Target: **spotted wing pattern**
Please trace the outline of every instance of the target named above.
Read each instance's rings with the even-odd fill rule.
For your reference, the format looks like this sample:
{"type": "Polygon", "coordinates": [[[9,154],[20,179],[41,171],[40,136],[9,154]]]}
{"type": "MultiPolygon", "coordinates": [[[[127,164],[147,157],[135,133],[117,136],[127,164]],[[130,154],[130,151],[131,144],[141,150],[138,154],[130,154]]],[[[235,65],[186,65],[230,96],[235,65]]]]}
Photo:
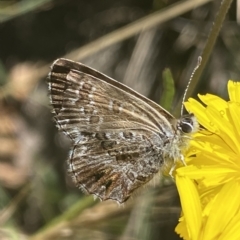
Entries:
{"type": "Polygon", "coordinates": [[[77,186],[90,194],[94,194],[102,200],[112,199],[120,203],[125,202],[130,196],[133,191],[152,179],[155,174],[159,171],[164,161],[163,150],[175,133],[171,122],[174,118],[169,113],[153,102],[122,84],[93,69],[82,64],[65,59],[57,59],[52,66],[48,78],[51,103],[53,107],[54,118],[58,128],[66,134],[73,142],[73,146],[68,159],[69,172],[77,186]]]}

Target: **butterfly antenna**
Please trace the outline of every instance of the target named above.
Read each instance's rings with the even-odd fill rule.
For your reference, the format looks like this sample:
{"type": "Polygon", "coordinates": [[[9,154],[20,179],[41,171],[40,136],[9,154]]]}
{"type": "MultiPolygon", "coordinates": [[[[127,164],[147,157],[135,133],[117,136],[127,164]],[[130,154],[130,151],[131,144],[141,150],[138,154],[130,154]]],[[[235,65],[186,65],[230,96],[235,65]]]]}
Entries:
{"type": "Polygon", "coordinates": [[[202,57],[200,56],[199,55],[197,64],[193,70],[192,74],[191,75],[186,88],[184,93],[182,102],[181,111],[181,116],[183,115],[184,103],[186,96],[187,93],[191,82],[196,71],[199,67],[201,65],[202,57]]]}

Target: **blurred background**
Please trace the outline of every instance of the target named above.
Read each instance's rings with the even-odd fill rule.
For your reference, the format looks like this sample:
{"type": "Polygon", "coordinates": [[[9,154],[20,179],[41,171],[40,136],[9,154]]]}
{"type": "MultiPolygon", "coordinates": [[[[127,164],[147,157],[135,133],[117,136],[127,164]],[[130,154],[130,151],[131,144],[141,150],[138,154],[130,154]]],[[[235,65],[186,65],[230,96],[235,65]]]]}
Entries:
{"type": "MultiPolygon", "coordinates": [[[[181,239],[174,231],[181,213],[181,209],[175,185],[171,179],[160,177],[155,182],[155,186],[148,186],[136,194],[123,207],[111,201],[101,202],[83,194],[74,186],[67,174],[66,161],[71,144],[63,134],[58,132],[53,122],[48,96],[46,78],[52,63],[56,58],[65,57],[82,62],[124,83],[158,103],[164,91],[162,74],[165,68],[169,68],[173,75],[175,91],[173,107],[180,101],[187,83],[207,40],[208,34],[221,2],[218,0],[212,1],[136,0],[34,0],[0,0],[0,239],[93,239],[104,240],[117,239],[121,240],[172,239],[181,239]],[[194,1],[198,6],[191,6],[194,1]]],[[[233,2],[210,59],[202,75],[194,95],[191,97],[197,98],[197,94],[214,93],[228,100],[226,88],[228,79],[240,80],[240,33],[237,2],[233,2]]],[[[173,112],[179,111],[171,107],[169,110],[173,112]]]]}

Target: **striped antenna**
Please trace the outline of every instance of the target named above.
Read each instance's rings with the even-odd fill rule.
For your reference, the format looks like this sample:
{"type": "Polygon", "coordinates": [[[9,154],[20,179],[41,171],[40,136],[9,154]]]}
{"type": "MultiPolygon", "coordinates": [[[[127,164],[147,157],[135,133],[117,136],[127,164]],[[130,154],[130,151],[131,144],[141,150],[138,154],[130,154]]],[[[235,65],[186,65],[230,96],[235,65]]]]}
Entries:
{"type": "Polygon", "coordinates": [[[181,116],[183,115],[184,103],[186,96],[188,90],[191,82],[196,71],[199,67],[201,65],[202,57],[200,56],[199,55],[197,64],[192,73],[189,80],[183,96],[182,104],[181,109],[181,116]]]}

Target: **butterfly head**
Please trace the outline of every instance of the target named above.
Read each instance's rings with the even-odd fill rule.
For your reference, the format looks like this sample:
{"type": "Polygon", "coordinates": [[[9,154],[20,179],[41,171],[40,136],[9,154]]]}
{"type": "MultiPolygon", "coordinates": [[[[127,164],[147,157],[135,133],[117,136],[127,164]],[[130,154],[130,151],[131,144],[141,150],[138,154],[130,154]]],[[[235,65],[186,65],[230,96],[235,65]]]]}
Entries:
{"type": "Polygon", "coordinates": [[[189,115],[184,115],[179,119],[177,120],[176,127],[177,131],[182,135],[195,133],[198,129],[199,127],[199,125],[196,118],[193,114],[187,114],[189,115]]]}
{"type": "Polygon", "coordinates": [[[173,131],[174,129],[173,135],[169,142],[168,143],[165,147],[163,155],[164,155],[165,163],[162,167],[162,172],[170,175],[171,176],[176,167],[176,162],[180,162],[179,161],[185,165],[184,156],[183,156],[185,151],[189,146],[189,142],[192,138],[192,135],[198,131],[199,127],[198,121],[197,121],[196,117],[192,114],[182,115],[179,119],[175,119],[172,123],[173,131]]]}
{"type": "Polygon", "coordinates": [[[192,139],[191,135],[198,131],[199,127],[198,121],[197,121],[196,117],[192,114],[182,115],[179,119],[174,119],[173,123],[172,121],[172,126],[174,130],[174,133],[172,139],[169,143],[169,145],[166,149],[167,151],[166,155],[170,156],[170,158],[175,159],[179,159],[182,154],[182,150],[186,149],[189,145],[189,140],[192,139]]]}

